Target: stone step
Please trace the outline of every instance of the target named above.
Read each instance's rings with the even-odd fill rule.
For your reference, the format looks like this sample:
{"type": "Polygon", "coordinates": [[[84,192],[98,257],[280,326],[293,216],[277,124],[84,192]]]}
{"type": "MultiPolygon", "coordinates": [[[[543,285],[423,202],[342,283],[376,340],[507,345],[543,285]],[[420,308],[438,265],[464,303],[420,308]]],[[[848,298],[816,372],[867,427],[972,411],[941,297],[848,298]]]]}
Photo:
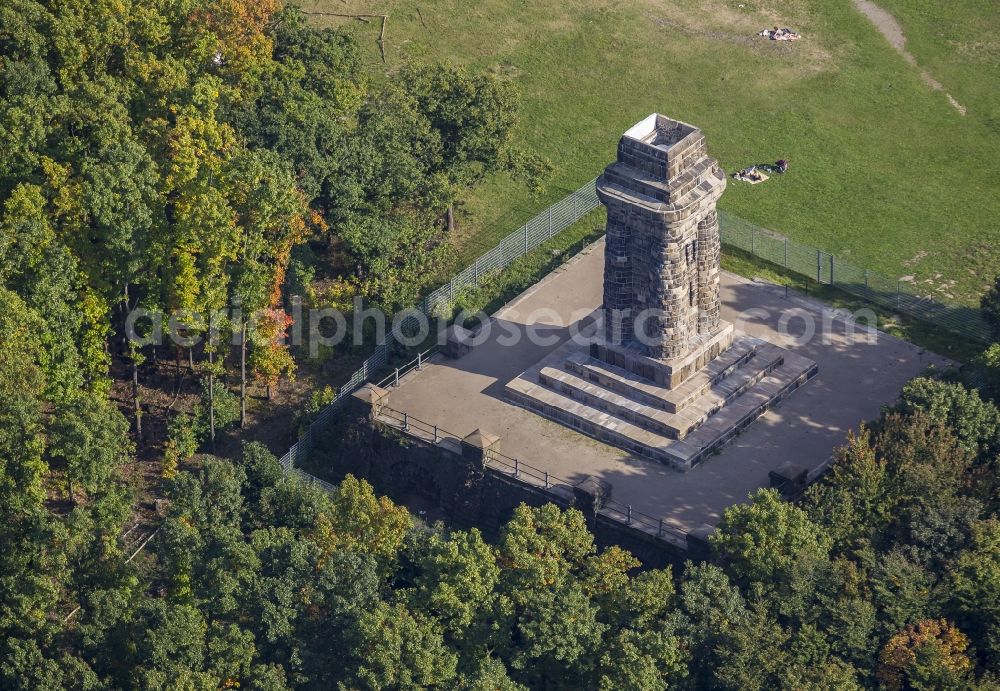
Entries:
{"type": "Polygon", "coordinates": [[[741,396],[730,402],[715,415],[710,426],[703,426],[681,441],[674,442],[675,453],[690,458],[692,466],[700,462],[730,440],[764,413],[818,373],[818,365],[812,361],[785,350],[784,362],[741,396]],[[719,429],[726,431],[721,435],[719,429]]]}
{"type": "Polygon", "coordinates": [[[539,373],[538,380],[541,385],[580,402],[594,409],[610,414],[670,439],[679,439],[688,430],[681,430],[682,421],[675,415],[645,405],[639,402],[621,395],[611,390],[589,382],[569,372],[550,367],[543,367],[539,373]]]}
{"type": "Polygon", "coordinates": [[[684,439],[730,401],[757,383],[782,362],[782,350],[765,345],[754,352],[748,361],[704,392],[701,396],[679,413],[671,413],[660,408],[654,407],[554,367],[543,367],[539,373],[539,383],[600,410],[617,416],[633,424],[674,440],[684,439]]]}
{"type": "Polygon", "coordinates": [[[765,412],[817,373],[818,368],[815,362],[776,347],[782,355],[783,363],[724,407],[684,440],[674,440],[540,384],[524,378],[516,378],[507,384],[506,393],[509,400],[557,422],[568,425],[587,435],[645,457],[686,470],[703,461],[765,412]]]}
{"type": "Polygon", "coordinates": [[[545,417],[575,429],[594,438],[654,460],[669,464],[675,464],[684,459],[677,459],[669,451],[669,444],[676,443],[663,436],[642,428],[618,417],[602,411],[554,390],[518,377],[507,384],[505,392],[508,399],[545,417]]]}
{"type": "Polygon", "coordinates": [[[678,413],[694,400],[702,396],[713,386],[748,362],[764,342],[756,338],[746,337],[738,340],[728,349],[678,387],[669,389],[624,369],[589,356],[583,351],[574,352],[566,360],[565,369],[587,380],[648,405],[673,413],[678,413]]]}

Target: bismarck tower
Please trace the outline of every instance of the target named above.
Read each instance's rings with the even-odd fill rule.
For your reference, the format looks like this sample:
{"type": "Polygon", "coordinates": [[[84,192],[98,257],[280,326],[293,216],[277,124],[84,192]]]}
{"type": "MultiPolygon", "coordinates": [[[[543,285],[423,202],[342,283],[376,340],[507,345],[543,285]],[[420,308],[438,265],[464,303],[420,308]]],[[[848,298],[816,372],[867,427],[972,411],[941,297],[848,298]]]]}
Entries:
{"type": "Polygon", "coordinates": [[[627,131],[619,141],[617,158],[597,181],[597,194],[607,210],[603,304],[604,343],[594,345],[592,354],[669,387],[676,386],[732,344],[733,326],[720,320],[719,276],[720,244],[716,203],[726,187],[726,176],[715,160],[707,156],[704,136],[698,128],[654,113],[627,131]]]}
{"type": "Polygon", "coordinates": [[[628,130],[619,141],[617,158],[597,181],[597,195],[607,209],[602,307],[580,332],[586,340],[572,339],[505,385],[507,399],[578,431],[632,452],[686,470],[701,462],[776,403],[817,373],[816,363],[789,350],[751,336],[735,334],[733,325],[720,318],[720,239],[716,203],[726,187],[726,177],[714,159],[708,157],[704,137],[698,128],[654,113],[628,130]]]}

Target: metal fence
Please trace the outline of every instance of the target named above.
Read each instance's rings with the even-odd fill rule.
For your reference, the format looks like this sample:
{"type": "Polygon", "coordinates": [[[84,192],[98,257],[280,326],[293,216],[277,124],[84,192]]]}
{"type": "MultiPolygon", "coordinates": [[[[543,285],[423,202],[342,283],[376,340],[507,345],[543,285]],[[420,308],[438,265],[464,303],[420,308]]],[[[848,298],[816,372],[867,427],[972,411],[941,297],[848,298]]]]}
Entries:
{"type": "MultiPolygon", "coordinates": [[[[719,215],[722,243],[824,284],[831,285],[870,302],[946,329],[966,338],[985,343],[990,341],[990,331],[979,310],[955,302],[918,295],[915,286],[856,266],[822,250],[789,239],[774,232],[721,211],[719,215]]],[[[447,316],[457,297],[467,288],[480,286],[484,280],[571,226],[600,205],[595,188],[595,180],[591,180],[576,191],[540,213],[512,233],[445,284],[429,294],[414,308],[428,317],[447,316]]],[[[339,390],[335,399],[315,418],[302,436],[279,461],[287,471],[302,463],[312,448],[315,433],[324,427],[352,393],[386,368],[392,346],[391,332],[339,390]]],[[[404,367],[396,369],[382,384],[397,383],[399,377],[411,368],[421,366],[421,357],[429,357],[429,350],[404,367]]],[[[401,325],[405,332],[412,323],[405,318],[401,325]]]]}
{"type": "MultiPolygon", "coordinates": [[[[655,518],[636,509],[631,505],[607,499],[603,501],[599,514],[686,550],[686,533],[659,518],[655,518]]],[[[549,491],[560,485],[572,489],[573,483],[520,460],[495,451],[488,451],[485,460],[486,467],[521,482],[543,490],[549,491]]],[[[400,431],[435,444],[447,439],[459,443],[462,437],[433,424],[422,421],[405,412],[382,406],[379,413],[379,420],[400,431]]]]}
{"type": "MultiPolygon", "coordinates": [[[[595,190],[595,180],[591,180],[576,191],[546,209],[500,241],[496,246],[479,257],[470,265],[456,275],[447,283],[430,293],[414,308],[428,317],[447,316],[457,297],[466,289],[480,286],[485,279],[501,270],[574,224],[599,206],[595,190]]],[[[287,471],[301,464],[312,449],[315,433],[327,425],[330,419],[352,393],[386,368],[393,345],[392,334],[387,332],[384,343],[378,345],[357,371],[340,387],[334,400],[319,413],[296,444],[292,446],[279,461],[287,471]]],[[[412,316],[401,321],[400,328],[405,333],[415,325],[418,317],[412,316]]]]}
{"type": "Polygon", "coordinates": [[[992,339],[990,329],[979,310],[950,300],[918,294],[917,286],[911,282],[888,278],[878,273],[859,267],[822,250],[798,242],[729,214],[719,211],[722,244],[748,252],[748,253],[823,284],[831,285],[877,305],[907,315],[953,332],[963,337],[986,344],[992,339]]]}

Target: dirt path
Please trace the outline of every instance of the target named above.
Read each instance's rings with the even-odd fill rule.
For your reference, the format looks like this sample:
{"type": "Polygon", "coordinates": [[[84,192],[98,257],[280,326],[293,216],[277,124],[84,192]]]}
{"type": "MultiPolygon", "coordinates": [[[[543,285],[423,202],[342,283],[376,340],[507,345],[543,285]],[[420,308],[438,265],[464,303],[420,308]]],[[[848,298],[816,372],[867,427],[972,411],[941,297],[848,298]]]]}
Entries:
{"type": "MultiPolygon", "coordinates": [[[[908,63],[921,70],[921,78],[932,90],[944,92],[944,87],[926,70],[919,68],[915,57],[905,49],[906,39],[901,26],[891,14],[869,0],[853,0],[854,6],[869,19],[894,49],[901,54],[908,63]]],[[[960,114],[965,115],[967,111],[965,107],[949,94],[945,92],[948,101],[960,114]]]]}

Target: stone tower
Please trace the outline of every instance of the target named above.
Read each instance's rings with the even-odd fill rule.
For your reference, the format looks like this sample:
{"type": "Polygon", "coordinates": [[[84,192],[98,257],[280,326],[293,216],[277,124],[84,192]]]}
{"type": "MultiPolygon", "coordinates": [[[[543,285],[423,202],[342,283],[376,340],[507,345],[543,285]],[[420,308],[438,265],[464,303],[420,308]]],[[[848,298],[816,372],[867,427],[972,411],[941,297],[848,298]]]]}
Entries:
{"type": "Polygon", "coordinates": [[[726,186],[726,178],[716,161],[707,156],[704,138],[698,128],[654,113],[628,130],[620,139],[616,159],[597,181],[597,193],[608,212],[603,278],[603,304],[581,328],[582,343],[573,337],[506,384],[505,393],[509,401],[629,452],[686,470],[705,460],[760,415],[816,374],[816,364],[803,356],[744,333],[734,339],[734,326],[720,317],[720,242],[716,203],[726,186]]]}
{"type": "Polygon", "coordinates": [[[704,136],[698,128],[654,113],[628,130],[620,140],[616,159],[597,181],[597,194],[607,209],[607,230],[603,294],[604,342],[593,347],[595,356],[668,386],[676,385],[732,344],[732,325],[720,321],[719,280],[720,243],[716,204],[726,185],[725,175],[715,160],[707,156],[704,136]]]}

